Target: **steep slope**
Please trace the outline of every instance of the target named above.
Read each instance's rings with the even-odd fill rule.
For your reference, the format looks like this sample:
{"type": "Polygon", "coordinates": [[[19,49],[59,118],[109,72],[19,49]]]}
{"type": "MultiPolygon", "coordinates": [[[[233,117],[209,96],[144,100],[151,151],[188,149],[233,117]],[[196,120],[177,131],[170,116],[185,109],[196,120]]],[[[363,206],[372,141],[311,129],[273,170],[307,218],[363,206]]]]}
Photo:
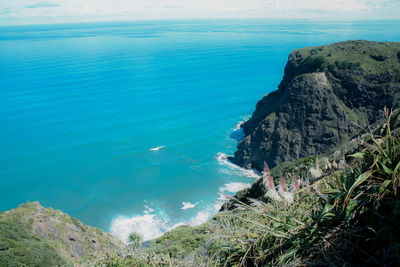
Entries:
{"type": "Polygon", "coordinates": [[[60,211],[49,208],[44,208],[37,202],[23,204],[15,209],[0,213],[0,266],[70,266],[75,265],[85,258],[95,253],[113,252],[122,248],[123,244],[113,236],[98,229],[88,226],[60,211]]]}
{"type": "Polygon", "coordinates": [[[241,166],[262,170],[264,160],[272,167],[284,162],[298,159],[328,151],[339,144],[349,140],[364,128],[377,122],[382,116],[383,107],[395,108],[399,107],[400,99],[400,43],[359,41],[348,41],[317,47],[312,47],[295,50],[290,54],[283,79],[278,90],[266,95],[257,103],[256,108],[251,118],[242,125],[245,135],[231,161],[241,166]]]}

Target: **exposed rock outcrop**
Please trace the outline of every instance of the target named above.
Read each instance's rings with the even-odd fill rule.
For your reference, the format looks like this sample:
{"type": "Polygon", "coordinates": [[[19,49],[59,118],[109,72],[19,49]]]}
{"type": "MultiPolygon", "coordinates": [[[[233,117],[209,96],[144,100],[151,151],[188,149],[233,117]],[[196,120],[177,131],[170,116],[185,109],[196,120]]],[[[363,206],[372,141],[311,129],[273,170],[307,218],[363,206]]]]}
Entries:
{"type": "Polygon", "coordinates": [[[272,167],[276,166],[283,162],[290,161],[325,152],[344,142],[349,140],[363,130],[383,117],[382,111],[385,106],[391,108],[398,108],[400,103],[400,64],[398,57],[400,50],[400,43],[359,41],[350,41],[317,47],[312,47],[296,50],[290,54],[283,79],[278,90],[265,96],[257,103],[256,108],[251,118],[242,125],[246,137],[241,141],[235,154],[230,160],[240,166],[262,170],[264,160],[272,167]]]}
{"type": "Polygon", "coordinates": [[[0,213],[0,266],[70,266],[75,265],[87,257],[96,253],[114,252],[123,248],[123,243],[115,237],[96,228],[90,227],[62,212],[51,208],[44,208],[37,202],[22,204],[17,208],[6,212],[0,213]]]}

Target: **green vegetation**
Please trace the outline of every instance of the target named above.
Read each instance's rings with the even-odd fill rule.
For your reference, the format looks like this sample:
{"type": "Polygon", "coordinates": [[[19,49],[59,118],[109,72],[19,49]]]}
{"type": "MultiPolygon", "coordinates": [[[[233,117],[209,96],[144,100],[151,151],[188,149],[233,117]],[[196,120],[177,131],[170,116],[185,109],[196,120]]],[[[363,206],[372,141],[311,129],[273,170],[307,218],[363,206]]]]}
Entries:
{"type": "Polygon", "coordinates": [[[35,207],[29,203],[21,205],[13,213],[12,211],[3,213],[0,214],[0,266],[72,266],[72,263],[58,254],[49,241],[31,233],[32,225],[31,221],[23,219],[29,214],[33,212],[35,207]]]}
{"type": "Polygon", "coordinates": [[[133,232],[129,235],[128,240],[128,244],[130,248],[135,249],[139,248],[141,246],[143,238],[141,235],[134,232],[133,232]]]}
{"type": "Polygon", "coordinates": [[[105,233],[98,229],[88,226],[60,211],[49,208],[42,208],[38,202],[24,204],[15,209],[0,213],[0,266],[73,266],[86,257],[96,253],[103,253],[106,251],[117,251],[123,247],[121,242],[110,235],[105,233]]]}
{"type": "Polygon", "coordinates": [[[373,42],[363,41],[351,41],[336,43],[324,46],[303,48],[293,52],[293,54],[296,58],[301,59],[301,67],[305,73],[320,71],[347,70],[363,70],[370,74],[374,74],[388,72],[399,74],[400,70],[398,55],[400,52],[400,43],[384,42],[373,42]]]}
{"type": "Polygon", "coordinates": [[[153,252],[159,254],[165,254],[169,255],[173,258],[177,258],[190,253],[196,250],[203,243],[208,232],[205,225],[197,227],[181,226],[165,234],[161,237],[151,242],[150,247],[153,252]]]}
{"type": "Polygon", "coordinates": [[[327,177],[309,186],[305,187],[296,194],[294,204],[284,208],[279,201],[262,202],[253,200],[251,206],[240,201],[237,205],[244,210],[226,216],[227,220],[214,227],[215,234],[228,237],[223,246],[230,249],[220,250],[219,260],[230,266],[265,265],[272,266],[297,263],[340,266],[345,265],[368,265],[395,266],[400,259],[400,230],[396,224],[400,218],[400,198],[398,193],[400,160],[400,139],[392,136],[389,126],[389,118],[384,127],[386,134],[382,137],[370,136],[369,140],[364,143],[362,151],[349,156],[353,159],[352,165],[344,170],[331,170],[327,177]]]}

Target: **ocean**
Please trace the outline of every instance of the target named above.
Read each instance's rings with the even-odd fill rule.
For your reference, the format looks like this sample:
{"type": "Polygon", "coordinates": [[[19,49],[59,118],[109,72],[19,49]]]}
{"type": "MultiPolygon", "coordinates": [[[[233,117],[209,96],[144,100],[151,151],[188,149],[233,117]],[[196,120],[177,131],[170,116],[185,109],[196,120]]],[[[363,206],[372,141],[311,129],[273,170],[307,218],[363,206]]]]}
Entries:
{"type": "Polygon", "coordinates": [[[239,123],[249,118],[257,102],[264,95],[276,89],[282,77],[288,55],[293,49],[347,40],[365,39],[375,41],[400,41],[400,21],[326,21],[298,20],[226,20],[182,20],[115,22],[47,25],[0,26],[0,211],[11,209],[26,201],[38,201],[44,206],[62,210],[85,223],[112,233],[125,240],[130,232],[135,231],[143,235],[145,240],[154,238],[174,227],[184,224],[197,225],[211,217],[223,203],[226,196],[249,186],[258,177],[256,173],[238,168],[226,161],[226,155],[233,154],[240,138],[239,123]]]}

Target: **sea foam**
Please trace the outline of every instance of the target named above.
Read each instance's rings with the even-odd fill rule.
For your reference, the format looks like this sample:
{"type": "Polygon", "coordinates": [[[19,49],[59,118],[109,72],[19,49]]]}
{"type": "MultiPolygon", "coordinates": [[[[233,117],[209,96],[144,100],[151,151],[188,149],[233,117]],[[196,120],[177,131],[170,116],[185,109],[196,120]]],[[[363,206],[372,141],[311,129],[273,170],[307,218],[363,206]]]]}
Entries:
{"type": "Polygon", "coordinates": [[[189,202],[182,202],[183,207],[180,208],[183,210],[190,209],[195,207],[198,203],[195,203],[193,204],[189,202]]]}
{"type": "Polygon", "coordinates": [[[241,119],[242,120],[238,122],[235,126],[233,130],[234,131],[235,131],[241,128],[242,124],[246,122],[251,116],[252,115],[245,115],[247,116],[242,116],[241,119]]]}
{"type": "Polygon", "coordinates": [[[244,189],[252,187],[251,186],[251,184],[247,183],[236,182],[232,182],[232,183],[223,184],[225,185],[218,190],[221,192],[226,192],[235,193],[244,189]]]}
{"type": "Polygon", "coordinates": [[[124,242],[127,242],[129,235],[133,232],[142,235],[144,241],[150,240],[161,236],[165,232],[167,228],[164,222],[160,219],[154,214],[145,214],[129,218],[122,216],[117,217],[112,221],[111,226],[110,232],[118,238],[124,242]]]}
{"type": "Polygon", "coordinates": [[[157,147],[148,149],[151,151],[157,151],[161,149],[165,148],[165,146],[159,146],[157,147]]]}
{"type": "MultiPolygon", "coordinates": [[[[196,226],[206,222],[222,206],[223,202],[217,201],[214,204],[203,210],[198,211],[195,216],[188,219],[188,220],[175,223],[169,218],[156,213],[151,213],[155,210],[147,207],[143,214],[131,217],[121,216],[116,217],[111,223],[110,232],[112,234],[127,244],[129,235],[134,232],[142,236],[144,241],[152,240],[161,236],[165,233],[178,227],[183,225],[196,226]]],[[[198,203],[195,204],[187,203],[185,204],[197,205],[198,203]]]]}
{"type": "MultiPolygon", "coordinates": [[[[119,216],[112,221],[110,232],[123,241],[127,242],[130,233],[134,232],[142,235],[144,241],[146,241],[160,237],[165,233],[180,226],[185,225],[195,226],[206,222],[217,211],[219,211],[223,204],[229,199],[225,193],[235,193],[241,190],[251,187],[251,184],[239,182],[232,182],[225,184],[219,188],[219,197],[209,206],[204,209],[197,212],[195,216],[185,221],[177,222],[173,223],[168,217],[158,215],[152,208],[145,206],[145,211],[140,215],[129,217],[119,216]]],[[[260,174],[255,171],[242,168],[229,161],[227,153],[218,153],[216,159],[220,165],[226,166],[220,170],[232,175],[251,177],[256,179],[260,178],[260,174]]],[[[240,141],[244,136],[243,130],[240,126],[246,121],[244,120],[236,124],[230,137],[240,141]]],[[[200,203],[182,202],[181,210],[194,209],[200,203]]],[[[166,147],[164,146],[161,146],[149,149],[151,151],[157,151],[166,147]]]]}
{"type": "Polygon", "coordinates": [[[245,135],[242,127],[241,127],[243,123],[244,123],[250,118],[250,114],[249,116],[242,116],[244,117],[240,118],[244,120],[240,121],[234,126],[233,131],[230,135],[230,139],[231,138],[240,142],[242,140],[245,138],[245,135]]]}
{"type": "MultiPolygon", "coordinates": [[[[221,152],[219,152],[216,157],[216,161],[217,160],[219,164],[227,166],[229,168],[229,172],[232,174],[240,176],[244,176],[253,178],[257,179],[260,178],[260,174],[255,170],[250,170],[243,168],[242,168],[235,164],[230,161],[229,161],[228,157],[230,157],[226,154],[221,152]]],[[[221,170],[222,172],[226,172],[226,170],[221,170]]]]}

